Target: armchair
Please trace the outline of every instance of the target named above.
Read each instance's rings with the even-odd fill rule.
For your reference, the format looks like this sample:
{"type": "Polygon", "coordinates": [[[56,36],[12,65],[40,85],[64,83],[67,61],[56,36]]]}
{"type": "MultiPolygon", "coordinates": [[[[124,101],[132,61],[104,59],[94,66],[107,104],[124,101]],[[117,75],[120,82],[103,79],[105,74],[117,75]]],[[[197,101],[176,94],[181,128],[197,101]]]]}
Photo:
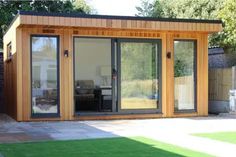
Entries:
{"type": "Polygon", "coordinates": [[[94,81],[92,80],[79,80],[76,82],[75,93],[76,107],[76,111],[83,111],[98,110],[100,105],[100,100],[99,95],[100,95],[95,88],[94,81]]]}

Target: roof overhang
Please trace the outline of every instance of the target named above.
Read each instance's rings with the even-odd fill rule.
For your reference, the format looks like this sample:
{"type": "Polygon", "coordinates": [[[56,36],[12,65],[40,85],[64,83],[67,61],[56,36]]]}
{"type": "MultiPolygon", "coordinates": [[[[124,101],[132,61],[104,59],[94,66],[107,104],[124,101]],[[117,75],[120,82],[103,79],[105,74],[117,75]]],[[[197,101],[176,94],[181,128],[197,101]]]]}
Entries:
{"type": "Polygon", "coordinates": [[[123,16],[117,16],[97,15],[93,15],[73,13],[47,13],[27,11],[19,11],[12,23],[17,26],[21,26],[25,25],[30,26],[63,27],[81,27],[98,28],[121,29],[129,29],[136,30],[134,29],[143,30],[165,31],[196,32],[202,32],[213,33],[217,32],[222,31],[222,20],[212,20],[190,19],[182,19],[160,18],[145,17],[123,16]]]}

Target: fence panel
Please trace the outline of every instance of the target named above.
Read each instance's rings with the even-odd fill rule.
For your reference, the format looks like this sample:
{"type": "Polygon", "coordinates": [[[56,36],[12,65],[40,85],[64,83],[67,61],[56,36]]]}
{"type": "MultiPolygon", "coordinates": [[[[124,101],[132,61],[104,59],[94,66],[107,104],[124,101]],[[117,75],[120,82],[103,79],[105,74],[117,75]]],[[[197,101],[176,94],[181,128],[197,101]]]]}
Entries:
{"type": "Polygon", "coordinates": [[[209,100],[220,101],[228,101],[229,99],[229,90],[232,89],[232,80],[233,72],[232,68],[225,68],[223,69],[209,69],[209,100]]]}

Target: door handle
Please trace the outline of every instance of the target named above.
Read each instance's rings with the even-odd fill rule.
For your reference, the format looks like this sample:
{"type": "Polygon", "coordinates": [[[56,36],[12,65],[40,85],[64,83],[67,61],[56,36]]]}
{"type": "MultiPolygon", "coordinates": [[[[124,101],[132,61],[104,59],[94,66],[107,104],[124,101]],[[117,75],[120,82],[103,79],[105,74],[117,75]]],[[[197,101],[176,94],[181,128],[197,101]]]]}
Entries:
{"type": "Polygon", "coordinates": [[[117,77],[117,73],[116,69],[112,69],[112,79],[116,79],[117,77]]]}

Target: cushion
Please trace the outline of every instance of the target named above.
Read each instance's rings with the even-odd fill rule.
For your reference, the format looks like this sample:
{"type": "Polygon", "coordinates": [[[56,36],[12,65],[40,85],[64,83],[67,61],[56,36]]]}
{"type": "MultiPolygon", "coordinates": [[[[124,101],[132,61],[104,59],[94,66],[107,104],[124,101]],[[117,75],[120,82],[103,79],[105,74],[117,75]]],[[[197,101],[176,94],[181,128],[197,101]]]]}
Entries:
{"type": "Polygon", "coordinates": [[[78,80],[77,82],[77,86],[78,86],[82,89],[93,89],[94,87],[94,81],[92,80],[78,80]]]}
{"type": "Polygon", "coordinates": [[[78,94],[88,94],[88,90],[86,89],[78,89],[77,87],[76,92],[78,94]]]}
{"type": "Polygon", "coordinates": [[[77,82],[76,93],[79,94],[93,94],[94,92],[94,87],[95,89],[94,82],[93,80],[78,80],[77,82]]]}

